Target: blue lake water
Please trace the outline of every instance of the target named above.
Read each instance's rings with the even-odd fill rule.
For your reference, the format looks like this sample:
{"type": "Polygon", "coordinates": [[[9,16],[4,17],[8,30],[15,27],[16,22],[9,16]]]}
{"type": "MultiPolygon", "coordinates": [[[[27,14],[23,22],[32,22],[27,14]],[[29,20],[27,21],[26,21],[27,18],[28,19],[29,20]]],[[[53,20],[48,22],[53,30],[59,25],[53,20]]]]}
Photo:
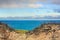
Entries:
{"type": "Polygon", "coordinates": [[[2,22],[9,25],[11,28],[19,30],[33,30],[35,28],[40,26],[41,24],[49,22],[60,23],[60,20],[0,20],[2,22]]]}

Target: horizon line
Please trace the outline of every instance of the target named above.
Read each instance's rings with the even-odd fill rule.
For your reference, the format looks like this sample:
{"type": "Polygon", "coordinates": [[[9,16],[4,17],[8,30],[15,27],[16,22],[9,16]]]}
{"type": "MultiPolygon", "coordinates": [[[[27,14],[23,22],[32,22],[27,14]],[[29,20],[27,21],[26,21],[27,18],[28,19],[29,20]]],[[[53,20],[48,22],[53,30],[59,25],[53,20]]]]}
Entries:
{"type": "Polygon", "coordinates": [[[60,20],[60,19],[0,19],[1,20],[60,20]]]}

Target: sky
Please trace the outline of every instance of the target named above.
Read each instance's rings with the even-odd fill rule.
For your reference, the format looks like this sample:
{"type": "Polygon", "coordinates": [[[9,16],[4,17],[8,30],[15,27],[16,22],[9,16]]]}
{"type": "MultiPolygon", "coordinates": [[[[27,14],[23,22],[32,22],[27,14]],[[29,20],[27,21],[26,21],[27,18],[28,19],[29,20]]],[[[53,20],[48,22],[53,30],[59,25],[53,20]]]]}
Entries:
{"type": "Polygon", "coordinates": [[[60,0],[0,0],[0,17],[18,17],[16,16],[21,17],[35,16],[38,15],[42,17],[47,16],[51,16],[55,17],[59,15],[60,15],[60,0]]]}

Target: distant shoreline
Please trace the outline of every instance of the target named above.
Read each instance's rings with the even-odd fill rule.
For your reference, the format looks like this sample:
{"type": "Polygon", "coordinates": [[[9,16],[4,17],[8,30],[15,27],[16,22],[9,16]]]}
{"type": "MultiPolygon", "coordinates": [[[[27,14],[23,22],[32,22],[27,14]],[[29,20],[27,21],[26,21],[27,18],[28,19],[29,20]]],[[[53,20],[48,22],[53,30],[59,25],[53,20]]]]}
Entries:
{"type": "MultiPolygon", "coordinates": [[[[5,20],[60,20],[60,19],[2,19],[5,20]]],[[[2,20],[1,18],[0,20],[2,20]]]]}

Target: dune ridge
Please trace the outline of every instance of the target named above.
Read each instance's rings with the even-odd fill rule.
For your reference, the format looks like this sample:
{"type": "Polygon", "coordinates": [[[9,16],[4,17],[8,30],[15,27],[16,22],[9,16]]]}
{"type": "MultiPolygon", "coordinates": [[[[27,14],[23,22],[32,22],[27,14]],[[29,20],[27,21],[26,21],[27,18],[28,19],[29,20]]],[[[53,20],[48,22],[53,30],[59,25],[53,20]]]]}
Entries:
{"type": "Polygon", "coordinates": [[[23,34],[16,32],[17,31],[11,28],[6,24],[2,23],[0,23],[0,40],[60,40],[60,23],[50,23],[40,24],[42,25],[38,27],[33,30],[25,32],[23,34]]]}

